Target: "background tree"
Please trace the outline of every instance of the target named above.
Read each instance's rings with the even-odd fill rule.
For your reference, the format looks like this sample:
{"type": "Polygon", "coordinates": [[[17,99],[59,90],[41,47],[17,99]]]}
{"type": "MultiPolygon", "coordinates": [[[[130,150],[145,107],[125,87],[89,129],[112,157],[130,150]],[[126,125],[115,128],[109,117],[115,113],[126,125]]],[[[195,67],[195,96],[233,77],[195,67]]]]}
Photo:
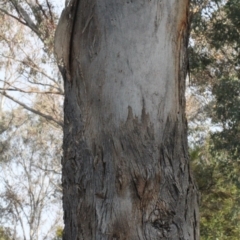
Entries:
{"type": "Polygon", "coordinates": [[[0,209],[0,219],[1,225],[10,229],[12,234],[10,238],[31,239],[53,239],[57,228],[61,227],[61,202],[60,169],[62,130],[62,112],[63,90],[61,79],[53,54],[53,38],[58,17],[57,4],[53,5],[50,1],[13,1],[0,1],[0,43],[1,47],[0,80],[1,93],[0,102],[0,112],[1,120],[0,124],[1,138],[0,150],[1,154],[1,162],[0,166],[1,176],[1,183],[0,192],[1,196],[0,209]]]}
{"type": "Polygon", "coordinates": [[[12,0],[10,1],[2,1],[0,8],[0,15],[1,27],[0,42],[2,51],[1,55],[2,59],[1,68],[1,79],[2,84],[1,93],[3,102],[3,96],[20,105],[30,111],[43,117],[47,120],[57,123],[62,127],[62,117],[60,104],[62,101],[63,92],[61,78],[53,54],[53,39],[57,18],[57,14],[54,10],[53,5],[48,1],[43,1],[40,5],[39,1],[20,1],[12,0]],[[48,107],[36,105],[34,109],[31,103],[34,102],[33,98],[43,94],[48,96],[47,101],[48,107]]]}
{"type": "MultiPolygon", "coordinates": [[[[28,114],[20,108],[12,112],[11,121],[11,127],[4,132],[1,137],[7,141],[9,151],[5,148],[1,157],[1,185],[0,194],[1,198],[0,205],[0,222],[2,226],[9,226],[15,236],[33,240],[42,239],[50,239],[50,235],[53,237],[57,228],[61,223],[62,214],[61,213],[61,190],[60,177],[61,141],[58,137],[61,133],[61,129],[53,128],[40,117],[32,114],[28,114]]],[[[5,141],[2,141],[2,146],[4,146],[5,141]]]]}
{"type": "Polygon", "coordinates": [[[215,239],[239,239],[239,225],[240,213],[238,209],[240,196],[239,186],[239,172],[240,168],[239,161],[239,96],[240,91],[239,78],[239,36],[240,32],[239,25],[240,20],[239,16],[240,6],[239,1],[230,0],[228,1],[193,1],[192,10],[193,14],[192,31],[192,42],[190,49],[191,89],[193,89],[195,94],[194,100],[199,102],[200,111],[195,111],[197,116],[190,126],[198,128],[192,128],[190,138],[192,143],[191,156],[193,161],[193,165],[202,197],[201,212],[201,238],[210,240],[215,239]],[[199,126],[206,125],[206,120],[202,121],[203,117],[209,120],[208,129],[203,128],[199,134],[199,126]],[[197,142],[192,140],[197,136],[201,140],[197,142]],[[198,94],[205,95],[205,102],[198,94]]]}

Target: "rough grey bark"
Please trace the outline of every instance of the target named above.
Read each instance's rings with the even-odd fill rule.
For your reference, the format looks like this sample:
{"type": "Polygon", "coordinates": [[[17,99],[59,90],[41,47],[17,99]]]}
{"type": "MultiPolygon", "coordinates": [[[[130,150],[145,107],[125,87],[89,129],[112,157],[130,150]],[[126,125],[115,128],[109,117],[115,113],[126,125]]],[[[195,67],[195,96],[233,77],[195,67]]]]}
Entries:
{"type": "Polygon", "coordinates": [[[63,12],[57,30],[55,40],[55,50],[65,82],[64,126],[63,161],[63,201],[65,228],[64,240],[116,239],[121,240],[190,239],[199,240],[197,192],[190,172],[187,145],[184,90],[187,67],[187,57],[186,53],[188,34],[188,0],[179,1],[175,0],[72,0],[63,12]]]}

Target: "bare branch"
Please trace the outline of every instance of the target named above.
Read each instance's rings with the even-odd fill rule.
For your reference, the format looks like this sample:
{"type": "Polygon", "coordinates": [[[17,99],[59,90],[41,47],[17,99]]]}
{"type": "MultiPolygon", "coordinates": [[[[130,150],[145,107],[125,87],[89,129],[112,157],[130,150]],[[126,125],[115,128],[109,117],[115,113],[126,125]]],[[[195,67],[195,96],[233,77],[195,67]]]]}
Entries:
{"type": "Polygon", "coordinates": [[[30,28],[31,29],[39,36],[40,36],[40,35],[39,31],[37,27],[29,16],[29,14],[19,5],[21,4],[18,4],[16,0],[10,0],[10,3],[11,1],[16,10],[26,22],[26,23],[30,28]]]}
{"type": "Polygon", "coordinates": [[[24,238],[24,240],[28,239],[26,237],[25,229],[22,218],[21,217],[17,207],[15,203],[14,206],[14,207],[17,214],[17,220],[20,221],[21,226],[24,238]]]}
{"type": "Polygon", "coordinates": [[[38,85],[47,86],[57,89],[58,91],[62,93],[63,96],[64,94],[64,93],[62,89],[58,87],[56,87],[50,84],[46,84],[37,82],[30,81],[29,78],[27,81],[32,84],[38,85]]]}
{"type": "Polygon", "coordinates": [[[54,21],[52,12],[51,5],[48,0],[46,0],[49,12],[51,18],[51,22],[54,23],[54,21]]]}
{"type": "Polygon", "coordinates": [[[40,4],[38,0],[35,0],[36,3],[41,11],[47,20],[48,16],[47,17],[46,13],[43,8],[41,4],[40,4]]]}
{"type": "Polygon", "coordinates": [[[33,94],[52,94],[63,95],[63,94],[59,92],[45,91],[25,91],[21,89],[17,88],[13,87],[15,88],[5,88],[7,89],[3,88],[0,88],[0,90],[7,91],[15,91],[24,93],[33,94]]]}
{"type": "Polygon", "coordinates": [[[13,57],[4,55],[2,54],[3,57],[11,59],[17,62],[19,62],[33,69],[42,74],[49,79],[55,83],[57,83],[57,81],[46,73],[47,72],[37,66],[33,61],[32,59],[28,58],[29,61],[28,62],[26,61],[17,59],[13,57]]]}
{"type": "Polygon", "coordinates": [[[40,167],[42,166],[36,165],[35,166],[45,172],[52,172],[56,174],[60,175],[62,174],[58,171],[53,169],[44,168],[40,167]]]}
{"type": "Polygon", "coordinates": [[[11,14],[5,10],[1,8],[0,7],[0,11],[1,11],[7,15],[13,18],[18,21],[22,24],[26,26],[28,26],[25,21],[24,23],[22,20],[15,16],[11,14]]]}
{"type": "Polygon", "coordinates": [[[21,102],[9,95],[4,92],[1,92],[1,94],[10,99],[21,106],[27,110],[40,116],[46,119],[47,120],[52,121],[56,123],[62,127],[63,127],[63,123],[61,121],[55,120],[52,116],[48,115],[45,114],[39,111],[32,108],[21,102]]]}
{"type": "Polygon", "coordinates": [[[58,92],[44,91],[26,91],[16,88],[11,88],[13,89],[9,88],[7,89],[1,88],[0,89],[0,90],[9,91],[16,91],[24,93],[28,93],[33,94],[35,93],[40,94],[52,94],[63,95],[63,94],[58,92]]]}

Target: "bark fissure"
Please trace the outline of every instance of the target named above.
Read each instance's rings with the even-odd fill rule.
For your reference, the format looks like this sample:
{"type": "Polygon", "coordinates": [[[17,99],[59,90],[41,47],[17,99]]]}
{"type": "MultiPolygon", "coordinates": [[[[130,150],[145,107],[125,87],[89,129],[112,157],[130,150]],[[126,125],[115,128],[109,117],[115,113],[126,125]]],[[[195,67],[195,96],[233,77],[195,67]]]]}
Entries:
{"type": "MultiPolygon", "coordinates": [[[[69,48],[69,58],[68,62],[69,74],[72,72],[72,68],[73,56],[74,55],[73,50],[73,46],[75,31],[77,31],[76,27],[77,20],[76,22],[77,17],[77,14],[81,11],[78,9],[80,4],[78,3],[82,0],[76,0],[71,4],[70,16],[69,16],[71,19],[71,28],[72,28],[70,33],[69,48]]],[[[69,77],[71,77],[70,75],[69,77]]]]}

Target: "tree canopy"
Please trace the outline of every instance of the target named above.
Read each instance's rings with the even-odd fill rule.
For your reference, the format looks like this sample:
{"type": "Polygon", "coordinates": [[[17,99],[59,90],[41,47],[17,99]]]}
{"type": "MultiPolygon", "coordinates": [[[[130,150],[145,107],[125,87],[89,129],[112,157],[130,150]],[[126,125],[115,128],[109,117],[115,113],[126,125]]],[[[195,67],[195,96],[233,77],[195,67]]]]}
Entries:
{"type": "MultiPolygon", "coordinates": [[[[195,123],[194,127],[205,124],[206,118],[210,119],[211,123],[208,128],[201,128],[201,131],[206,133],[201,135],[202,141],[197,142],[195,141],[190,150],[194,170],[202,197],[201,206],[201,239],[239,239],[240,229],[239,230],[240,213],[239,208],[240,192],[239,175],[240,171],[239,138],[240,109],[239,105],[240,93],[240,44],[239,40],[240,28],[240,2],[236,0],[231,0],[227,1],[193,1],[192,6],[192,26],[191,43],[189,47],[190,61],[190,84],[197,100],[200,94],[208,99],[199,103],[199,111],[195,119],[190,119],[195,123]],[[203,121],[201,115],[205,116],[203,121]]],[[[189,133],[196,133],[199,128],[192,128],[189,133]]]]}

